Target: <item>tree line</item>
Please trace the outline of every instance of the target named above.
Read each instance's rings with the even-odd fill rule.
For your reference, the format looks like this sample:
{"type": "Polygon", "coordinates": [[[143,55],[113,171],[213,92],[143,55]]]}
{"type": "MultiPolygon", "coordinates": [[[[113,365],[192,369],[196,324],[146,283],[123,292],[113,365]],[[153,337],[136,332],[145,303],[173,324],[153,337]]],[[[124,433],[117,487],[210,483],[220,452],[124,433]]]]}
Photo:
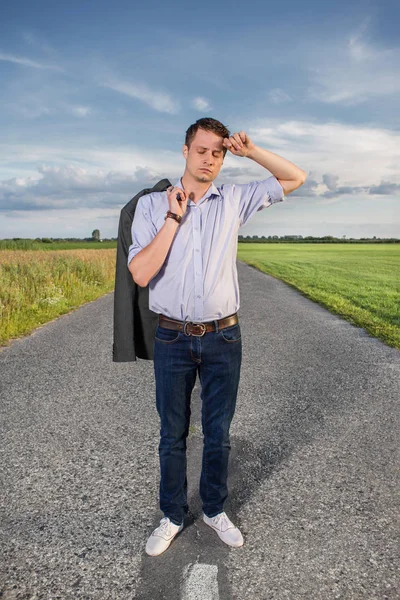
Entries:
{"type": "MultiPolygon", "coordinates": [[[[400,243],[400,238],[382,238],[375,236],[371,238],[364,237],[358,238],[348,238],[344,236],[340,238],[332,236],[324,236],[320,237],[314,236],[289,235],[281,236],[274,235],[266,236],[260,236],[256,235],[250,236],[239,235],[237,240],[241,243],[400,243]]],[[[38,237],[33,239],[21,238],[17,237],[1,240],[5,242],[9,241],[16,242],[33,242],[47,244],[62,242],[92,242],[96,243],[117,241],[117,237],[109,238],[100,238],[100,232],[96,229],[90,237],[83,238],[69,237],[68,238],[38,237]]]]}
{"type": "Polygon", "coordinates": [[[265,236],[259,236],[257,235],[249,236],[238,235],[238,241],[242,243],[399,243],[400,239],[396,238],[381,238],[374,236],[371,238],[364,237],[358,238],[348,238],[344,236],[340,238],[332,236],[324,236],[320,237],[312,236],[291,235],[279,236],[275,235],[265,236]]]}

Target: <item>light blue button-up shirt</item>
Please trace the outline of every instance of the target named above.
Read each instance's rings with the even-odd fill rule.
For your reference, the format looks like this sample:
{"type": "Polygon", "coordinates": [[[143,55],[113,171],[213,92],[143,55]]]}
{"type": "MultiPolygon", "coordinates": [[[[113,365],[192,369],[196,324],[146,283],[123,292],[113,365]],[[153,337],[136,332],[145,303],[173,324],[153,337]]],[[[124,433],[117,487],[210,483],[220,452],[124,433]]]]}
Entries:
{"type": "MultiPolygon", "coordinates": [[[[149,284],[149,307],[152,311],[181,321],[205,322],[223,318],[234,313],[239,309],[240,301],[236,261],[239,228],[247,223],[256,212],[284,199],[283,189],[276,177],[272,176],[265,180],[244,184],[223,185],[217,188],[213,182],[198,202],[188,201],[187,210],[178,228],[163,266],[149,284]]],[[[136,208],[132,225],[132,244],[129,249],[128,264],[137,253],[150,244],[165,222],[165,216],[169,208],[167,192],[157,192],[140,197],[136,208]]],[[[183,189],[182,181],[178,180],[174,185],[183,189]]]]}

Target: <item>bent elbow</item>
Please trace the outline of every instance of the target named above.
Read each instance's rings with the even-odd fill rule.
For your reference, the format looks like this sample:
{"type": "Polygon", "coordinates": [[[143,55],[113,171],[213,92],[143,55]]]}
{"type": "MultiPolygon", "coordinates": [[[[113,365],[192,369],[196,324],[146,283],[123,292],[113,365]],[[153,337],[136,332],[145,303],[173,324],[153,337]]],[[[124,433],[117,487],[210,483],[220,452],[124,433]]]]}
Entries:
{"type": "Polygon", "coordinates": [[[145,286],[146,288],[149,282],[147,279],[139,278],[141,277],[138,277],[134,278],[135,283],[140,287],[144,288],[145,286]]]}
{"type": "Polygon", "coordinates": [[[134,257],[130,262],[128,265],[128,269],[131,274],[133,280],[138,286],[142,287],[146,287],[149,283],[148,279],[144,277],[142,273],[140,271],[140,265],[137,264],[136,257],[134,257]]]}
{"type": "Polygon", "coordinates": [[[130,271],[134,282],[140,287],[145,287],[147,286],[149,282],[147,278],[145,278],[134,270],[130,268],[129,269],[130,271]]]}
{"type": "Polygon", "coordinates": [[[141,287],[145,287],[148,285],[148,281],[144,279],[141,275],[135,272],[134,272],[130,269],[129,269],[131,273],[133,280],[137,285],[141,287]]]}
{"type": "Polygon", "coordinates": [[[140,285],[138,279],[140,279],[133,264],[134,260],[133,258],[130,263],[128,265],[128,269],[131,275],[133,280],[136,284],[140,285]]]}

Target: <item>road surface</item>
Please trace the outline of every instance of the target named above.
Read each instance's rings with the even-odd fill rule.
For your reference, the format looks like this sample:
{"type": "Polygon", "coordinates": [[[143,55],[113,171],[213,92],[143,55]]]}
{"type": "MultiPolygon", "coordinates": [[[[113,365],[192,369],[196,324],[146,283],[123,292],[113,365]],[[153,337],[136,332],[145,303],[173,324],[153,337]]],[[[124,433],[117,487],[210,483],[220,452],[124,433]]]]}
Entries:
{"type": "Polygon", "coordinates": [[[199,390],[197,383],[192,400],[192,419],[188,444],[189,515],[185,527],[165,554],[153,559],[144,553],[145,541],[162,516],[158,506],[158,447],[159,422],[154,399],[153,362],[140,360],[135,363],[112,363],[112,293],[57,320],[0,351],[1,439],[1,485],[0,599],[175,600],[307,600],[400,598],[398,542],[399,502],[399,443],[400,353],[317,305],[283,283],[239,262],[243,364],[236,414],[231,427],[230,496],[225,509],[244,534],[245,546],[230,550],[202,520],[198,490],[202,445],[199,390]]]}

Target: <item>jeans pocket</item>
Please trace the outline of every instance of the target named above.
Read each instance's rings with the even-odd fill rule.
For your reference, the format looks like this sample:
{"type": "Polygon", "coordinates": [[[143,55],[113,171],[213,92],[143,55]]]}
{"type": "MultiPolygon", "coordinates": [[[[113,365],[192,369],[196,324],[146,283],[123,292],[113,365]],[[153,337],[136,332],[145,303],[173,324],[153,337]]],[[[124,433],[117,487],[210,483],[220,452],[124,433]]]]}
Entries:
{"type": "Polygon", "coordinates": [[[221,336],[222,337],[224,341],[231,343],[235,342],[239,342],[241,339],[241,332],[239,323],[238,323],[234,325],[220,330],[221,336]]]}
{"type": "Polygon", "coordinates": [[[176,342],[180,336],[180,332],[178,331],[165,328],[158,325],[156,329],[155,336],[156,340],[165,344],[170,344],[176,342]]]}

